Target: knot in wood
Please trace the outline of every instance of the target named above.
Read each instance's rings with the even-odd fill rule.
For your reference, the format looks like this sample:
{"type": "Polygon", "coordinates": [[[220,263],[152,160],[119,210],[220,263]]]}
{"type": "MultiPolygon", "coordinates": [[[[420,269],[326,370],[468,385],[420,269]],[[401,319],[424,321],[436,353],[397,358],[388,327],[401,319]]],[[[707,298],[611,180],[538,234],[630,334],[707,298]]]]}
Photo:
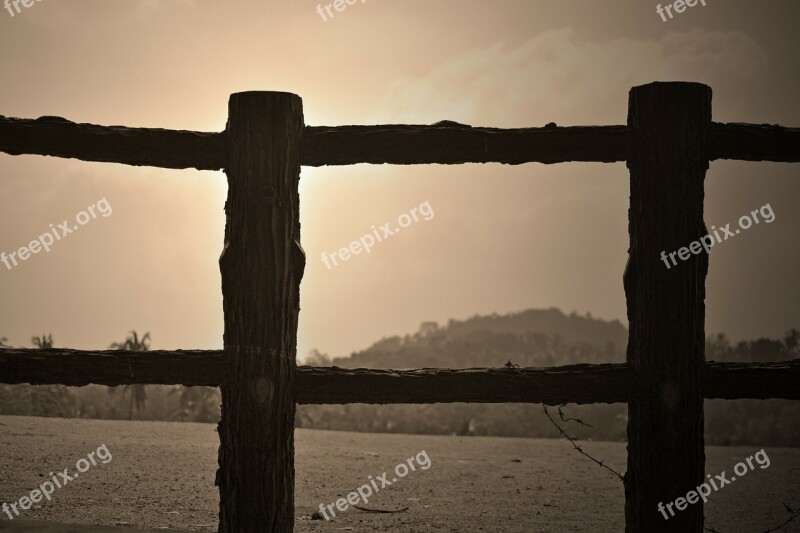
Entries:
{"type": "Polygon", "coordinates": [[[669,382],[664,384],[662,390],[662,399],[666,407],[673,409],[677,405],[679,396],[679,391],[677,386],[673,382],[669,382]]]}
{"type": "Polygon", "coordinates": [[[274,392],[274,386],[271,381],[262,377],[260,377],[256,380],[254,390],[256,399],[259,403],[263,404],[271,400],[274,392]]]}

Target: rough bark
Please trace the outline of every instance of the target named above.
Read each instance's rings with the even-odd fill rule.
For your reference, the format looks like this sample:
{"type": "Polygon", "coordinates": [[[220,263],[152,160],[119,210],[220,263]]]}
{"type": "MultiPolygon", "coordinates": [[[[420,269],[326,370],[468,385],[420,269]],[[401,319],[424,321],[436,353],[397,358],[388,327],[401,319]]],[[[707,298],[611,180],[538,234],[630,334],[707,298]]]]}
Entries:
{"type": "Polygon", "coordinates": [[[753,161],[800,162],[800,128],[789,128],[776,125],[763,124],[761,125],[734,123],[724,124],[712,123],[709,138],[709,159],[714,160],[727,159],[753,161]]]}
{"type": "Polygon", "coordinates": [[[633,372],[632,396],[629,402],[628,445],[628,467],[626,477],[626,532],[674,532],[703,533],[703,502],[689,506],[666,521],[657,508],[659,502],[668,503],[699,485],[704,478],[703,399],[701,377],[704,355],[705,280],[709,258],[703,252],[668,268],[659,254],[677,250],[706,234],[703,218],[704,179],[708,164],[706,145],[711,118],[711,89],[705,85],[689,83],[653,83],[631,89],[628,122],[634,131],[635,149],[629,162],[631,195],[629,215],[630,249],[624,280],[629,322],[628,362],[633,372]]]}
{"type": "Polygon", "coordinates": [[[442,369],[388,370],[301,367],[298,383],[298,402],[311,404],[356,403],[388,404],[397,403],[447,403],[451,402],[492,403],[545,403],[551,405],[566,403],[615,403],[627,401],[630,382],[626,365],[620,364],[576,365],[539,369],[442,369]]]}
{"type": "Polygon", "coordinates": [[[167,351],[159,350],[140,352],[117,350],[85,351],[59,348],[47,349],[0,349],[0,383],[14,384],[27,383],[36,385],[43,384],[59,384],[71,386],[82,386],[93,384],[112,386],[136,384],[207,386],[219,386],[229,367],[222,351],[184,350],[167,351]]]}
{"type": "Polygon", "coordinates": [[[330,165],[346,165],[360,163],[387,164],[430,164],[491,163],[520,164],[530,162],[537,162],[549,164],[570,161],[587,161],[606,162],[625,161],[629,152],[629,129],[624,126],[547,127],[541,128],[507,129],[476,127],[446,121],[432,125],[387,125],[365,126],[306,127],[301,160],[303,165],[315,166],[330,165]]]}
{"type": "MultiPolygon", "coordinates": [[[[553,163],[572,161],[612,162],[628,160],[633,145],[631,131],[628,126],[583,126],[505,129],[476,127],[445,121],[431,125],[306,126],[300,152],[301,164],[309,166],[364,164],[422,164],[495,163],[518,164],[530,162],[553,163]]],[[[0,117],[0,151],[13,155],[33,154],[94,161],[171,168],[195,168],[203,170],[217,170],[224,167],[228,157],[226,150],[226,132],[216,133],[73,123],[65,118],[48,116],[34,119],[0,117]]],[[[800,129],[773,125],[712,123],[709,135],[709,159],[790,162],[800,162],[800,129]]]]}
{"type": "Polygon", "coordinates": [[[769,399],[774,398],[800,400],[800,358],[795,360],[770,363],[730,363],[708,362],[703,366],[703,387],[705,399],[769,399]]]}
{"type": "Polygon", "coordinates": [[[225,326],[224,335],[225,352],[231,366],[228,377],[222,384],[222,419],[219,425],[220,447],[217,481],[220,491],[220,532],[235,533],[260,532],[291,533],[294,522],[294,392],[297,326],[299,307],[299,287],[304,267],[304,257],[300,244],[299,203],[298,185],[300,171],[299,154],[303,123],[301,98],[293,94],[273,92],[248,92],[231,95],[227,130],[230,158],[226,171],[229,183],[225,245],[220,261],[225,326]]]}
{"type": "Polygon", "coordinates": [[[169,130],[152,128],[132,128],[120,126],[103,126],[75,123],[60,117],[47,116],[36,119],[19,119],[0,116],[0,151],[13,155],[34,154],[101,162],[111,162],[137,166],[150,166],[175,169],[190,168],[217,170],[225,167],[224,134],[169,130]]]}

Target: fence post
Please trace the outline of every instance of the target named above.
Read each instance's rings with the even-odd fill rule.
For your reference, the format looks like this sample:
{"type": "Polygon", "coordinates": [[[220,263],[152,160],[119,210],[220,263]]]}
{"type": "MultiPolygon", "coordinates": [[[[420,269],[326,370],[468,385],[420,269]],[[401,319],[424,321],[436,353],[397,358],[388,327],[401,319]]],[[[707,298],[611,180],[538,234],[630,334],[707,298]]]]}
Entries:
{"type": "Polygon", "coordinates": [[[708,164],[706,141],[711,122],[711,89],[701,83],[650,83],[630,90],[628,122],[634,133],[634,148],[627,165],[630,171],[629,258],[624,277],[629,325],[628,364],[633,368],[634,380],[629,407],[628,440],[628,466],[625,483],[626,507],[626,531],[631,533],[672,531],[703,533],[703,501],[691,504],[680,510],[673,506],[674,517],[665,506],[704,482],[703,396],[701,374],[704,357],[705,278],[708,266],[708,256],[703,250],[685,260],[674,254],[675,265],[667,255],[688,246],[706,233],[703,219],[704,179],[708,164]],[[665,507],[664,514],[658,509],[659,502],[665,507]]]}
{"type": "Polygon", "coordinates": [[[224,349],[231,366],[229,377],[222,385],[222,417],[219,427],[220,445],[217,481],[220,492],[220,532],[292,532],[294,522],[294,374],[296,366],[296,337],[299,306],[299,288],[305,261],[299,242],[299,152],[303,126],[302,101],[298,95],[278,92],[243,92],[230,96],[227,132],[228,153],[225,245],[220,260],[224,315],[224,349]]]}

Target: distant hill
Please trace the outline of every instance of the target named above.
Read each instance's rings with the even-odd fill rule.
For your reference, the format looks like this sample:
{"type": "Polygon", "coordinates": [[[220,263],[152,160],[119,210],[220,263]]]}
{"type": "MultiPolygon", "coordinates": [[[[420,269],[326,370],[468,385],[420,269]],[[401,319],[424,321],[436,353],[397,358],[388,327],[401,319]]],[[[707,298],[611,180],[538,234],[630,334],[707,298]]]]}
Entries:
{"type": "MultiPolygon", "coordinates": [[[[580,363],[624,362],[628,330],[617,320],[608,321],[553,308],[528,310],[502,315],[475,316],[462,321],[450,320],[444,327],[434,322],[423,322],[415,334],[385,338],[348,357],[331,358],[315,350],[301,364],[355,368],[445,368],[500,367],[509,361],[524,367],[556,366],[580,363]]],[[[522,404],[476,404],[455,403],[430,405],[298,405],[296,423],[298,427],[368,432],[543,437],[560,437],[558,432],[541,412],[541,406],[522,404]]],[[[800,402],[784,400],[710,400],[705,403],[705,436],[706,444],[800,446],[800,402]]],[[[109,389],[96,385],[79,388],[59,386],[0,385],[0,414],[92,418],[131,418],[131,393],[109,394],[109,389]]],[[[147,402],[135,411],[135,419],[215,422],[220,417],[220,390],[214,387],[145,386],[147,402]]],[[[800,331],[791,328],[782,339],[761,338],[732,344],[723,333],[706,338],[706,360],[713,361],[767,362],[800,359],[800,331]]],[[[622,441],[626,438],[627,410],[625,404],[568,405],[569,417],[584,419],[591,427],[570,425],[570,434],[581,439],[622,441]]]]}
{"type": "MultiPolygon", "coordinates": [[[[567,315],[557,308],[544,309],[532,309],[504,315],[475,316],[462,321],[451,320],[443,327],[432,321],[422,323],[418,332],[412,335],[383,338],[366,349],[346,357],[335,358],[330,364],[343,367],[388,368],[450,367],[455,368],[501,366],[509,360],[522,366],[550,366],[574,363],[623,362],[627,339],[627,328],[617,320],[608,321],[574,313],[567,315]]],[[[311,360],[322,356],[315,352],[311,360]]],[[[323,361],[312,361],[308,364],[316,364],[323,361]]]]}
{"type": "MultiPolygon", "coordinates": [[[[618,320],[608,321],[574,313],[567,315],[557,308],[528,310],[504,315],[475,316],[462,321],[451,320],[444,326],[425,321],[414,335],[386,337],[362,351],[333,359],[314,351],[304,363],[315,366],[334,365],[347,368],[438,368],[499,367],[509,361],[528,368],[582,363],[624,362],[628,330],[618,320]]],[[[370,432],[547,437],[558,437],[558,433],[543,415],[539,406],[520,404],[454,404],[429,405],[302,405],[297,408],[298,427],[370,432]]],[[[707,444],[800,446],[800,403],[782,400],[712,400],[705,403],[705,436],[707,444]]],[[[800,332],[793,329],[782,339],[759,339],[731,344],[723,333],[706,339],[706,359],[720,361],[781,361],[800,357],[800,332]]],[[[592,427],[570,426],[570,434],[582,439],[623,441],[626,437],[627,411],[625,404],[568,405],[569,416],[586,420],[592,427]]]]}

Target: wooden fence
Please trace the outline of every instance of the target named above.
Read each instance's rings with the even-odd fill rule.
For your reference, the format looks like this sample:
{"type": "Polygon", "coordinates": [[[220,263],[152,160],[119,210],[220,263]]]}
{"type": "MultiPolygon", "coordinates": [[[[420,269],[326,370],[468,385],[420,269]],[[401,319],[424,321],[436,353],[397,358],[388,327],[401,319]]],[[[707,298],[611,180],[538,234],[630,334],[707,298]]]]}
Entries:
{"type": "Polygon", "coordinates": [[[221,532],[291,532],[294,524],[294,418],[296,404],[482,402],[603,403],[628,402],[629,411],[625,514],[627,532],[703,532],[703,503],[693,504],[666,522],[657,510],[657,502],[676,498],[704,481],[703,398],[800,398],[800,360],[770,364],[705,363],[704,300],[708,257],[702,253],[668,270],[659,257],[661,250],[675,250],[707,233],[703,220],[704,180],[709,161],[723,159],[800,162],[800,129],[766,125],[726,124],[711,122],[711,88],[697,83],[658,82],[631,89],[627,126],[494,129],[455,124],[305,127],[300,97],[286,92],[248,92],[231,95],[227,128],[221,134],[77,124],[55,116],[31,120],[0,117],[0,151],[169,168],[225,169],[229,186],[224,251],[220,259],[225,326],[223,351],[156,351],[148,352],[0,349],[0,382],[69,385],[171,384],[221,386],[223,399],[218,473],[221,532]],[[296,338],[300,283],[306,261],[300,243],[298,182],[300,166],[359,164],[559,163],[572,161],[627,162],[631,177],[630,250],[624,280],[630,330],[626,364],[576,365],[542,369],[422,369],[409,371],[296,367],[296,338]]]}

